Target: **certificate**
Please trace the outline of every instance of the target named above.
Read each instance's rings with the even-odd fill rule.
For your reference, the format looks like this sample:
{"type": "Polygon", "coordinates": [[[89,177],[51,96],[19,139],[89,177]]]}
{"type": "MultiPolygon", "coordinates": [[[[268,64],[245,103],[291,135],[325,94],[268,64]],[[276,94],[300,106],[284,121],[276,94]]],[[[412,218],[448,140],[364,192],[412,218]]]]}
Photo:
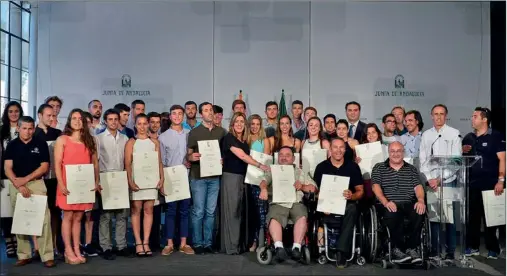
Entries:
{"type": "Polygon", "coordinates": [[[184,165],[178,165],[176,166],[164,168],[164,191],[166,195],[164,200],[168,203],[190,198],[191,196],[190,194],[189,181],[187,169],[184,165]]]}
{"type": "MultiPolygon", "coordinates": [[[[300,168],[301,163],[300,162],[300,153],[294,153],[294,160],[293,164],[296,165],[297,168],[300,168]]],[[[274,164],[277,165],[278,165],[278,152],[275,152],[274,157],[274,164]]]]}
{"type": "Polygon", "coordinates": [[[155,189],[160,181],[159,154],[157,151],[145,151],[147,152],[135,153],[133,155],[133,169],[133,178],[134,182],[141,190],[146,189],[155,189]]]}
{"type": "Polygon", "coordinates": [[[0,180],[0,208],[1,215],[0,217],[4,218],[5,217],[12,217],[13,215],[11,202],[10,197],[9,186],[13,184],[7,179],[5,180],[0,180]]]}
{"type": "Polygon", "coordinates": [[[431,222],[445,223],[449,223],[453,224],[454,222],[454,218],[453,201],[449,200],[443,200],[443,204],[440,204],[440,200],[432,203],[428,203],[428,207],[427,211],[428,217],[431,222]]]}
{"type": "Polygon", "coordinates": [[[501,195],[497,196],[494,194],[494,190],[490,190],[486,191],[482,191],[483,202],[485,214],[486,227],[490,227],[497,226],[506,224],[506,218],[505,213],[506,215],[505,205],[506,197],[505,190],[501,195]]]}
{"type": "Polygon", "coordinates": [[[54,164],[54,147],[55,141],[47,141],[50,158],[50,161],[49,165],[50,167],[48,172],[46,176],[48,180],[49,179],[53,179],[57,177],[56,176],[54,164]]]}
{"type": "Polygon", "coordinates": [[[325,213],[329,213],[339,215],[344,215],[346,207],[347,201],[343,194],[344,191],[349,189],[350,178],[346,177],[324,174],[322,177],[317,207],[317,211],[325,213]]]}
{"type": "Polygon", "coordinates": [[[95,203],[95,191],[92,190],[95,189],[95,183],[94,168],[93,164],[84,164],[80,165],[65,165],[67,186],[69,193],[67,196],[67,204],[94,203],[95,203]]]}
{"type": "Polygon", "coordinates": [[[293,165],[271,165],[272,181],[273,200],[271,201],[274,203],[292,203],[296,202],[296,191],[294,187],[295,181],[295,173],[293,165]]]}
{"type": "Polygon", "coordinates": [[[371,173],[374,166],[376,164],[384,161],[384,155],[381,143],[378,141],[376,142],[357,145],[356,144],[355,149],[356,154],[362,161],[358,164],[361,170],[362,175],[368,178],[371,176],[371,173]]]}
{"type": "Polygon", "coordinates": [[[100,173],[100,182],[102,189],[101,195],[102,201],[103,210],[130,209],[129,196],[129,191],[128,180],[126,171],[120,171],[118,172],[110,172],[100,173]]]}
{"type": "MultiPolygon", "coordinates": [[[[259,168],[251,165],[248,165],[246,174],[245,179],[245,183],[255,185],[259,185],[262,181],[264,178],[269,184],[271,180],[269,174],[265,172],[259,168]]],[[[271,165],[273,162],[273,156],[251,150],[250,153],[251,157],[258,162],[267,166],[271,165]]]]}
{"type": "Polygon", "coordinates": [[[15,208],[13,217],[12,228],[11,232],[14,234],[36,236],[41,236],[43,227],[44,220],[47,204],[47,196],[41,195],[36,195],[32,194],[29,198],[24,198],[19,192],[17,195],[15,208]]]}
{"type": "Polygon", "coordinates": [[[302,154],[302,168],[304,173],[310,175],[313,179],[313,176],[316,166],[323,161],[327,160],[327,154],[328,150],[326,149],[303,149],[302,154]]]}
{"type": "Polygon", "coordinates": [[[147,189],[141,190],[134,192],[132,191],[130,195],[131,200],[135,201],[140,200],[157,200],[159,195],[159,193],[158,189],[152,188],[154,189],[147,189]]]}
{"type": "Polygon", "coordinates": [[[202,141],[198,141],[198,147],[200,155],[200,177],[205,177],[222,175],[222,171],[221,154],[219,145],[218,140],[204,140],[202,141]]]}

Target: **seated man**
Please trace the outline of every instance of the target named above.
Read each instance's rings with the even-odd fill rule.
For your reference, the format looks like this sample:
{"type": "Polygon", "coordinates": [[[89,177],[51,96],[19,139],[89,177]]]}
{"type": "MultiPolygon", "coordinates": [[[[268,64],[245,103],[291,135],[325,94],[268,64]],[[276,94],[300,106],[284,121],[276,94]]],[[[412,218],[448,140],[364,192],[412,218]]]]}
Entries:
{"type": "Polygon", "coordinates": [[[404,156],[404,148],[402,144],[396,141],[390,144],[388,150],[389,157],[385,162],[377,163],[373,168],[371,178],[373,186],[373,191],[379,202],[386,208],[379,210],[390,233],[392,253],[391,259],[395,263],[402,263],[406,262],[417,263],[422,261],[418,249],[420,242],[420,233],[425,211],[424,189],[421,183],[417,169],[413,166],[403,160],[404,156]],[[408,218],[410,223],[408,240],[404,243],[404,218],[408,218]]]}
{"type": "MultiPolygon", "coordinates": [[[[336,258],[337,266],[341,268],[345,267],[347,258],[351,253],[354,228],[357,220],[358,211],[356,202],[362,198],[364,193],[363,184],[363,180],[359,166],[355,162],[344,159],[346,147],[344,140],[340,138],[333,138],[331,141],[331,147],[330,149],[331,157],[317,165],[314,174],[314,179],[320,189],[323,174],[342,176],[349,177],[349,186],[347,190],[343,191],[343,195],[347,200],[345,214],[342,219],[341,230],[339,238],[336,247],[338,251],[336,258]]],[[[334,216],[329,216],[327,212],[323,217],[323,220],[335,220],[334,216]]]]}
{"type": "MultiPolygon", "coordinates": [[[[292,249],[292,256],[294,260],[301,260],[301,244],[305,236],[307,229],[307,207],[301,202],[303,197],[303,192],[310,193],[317,190],[314,182],[311,179],[305,184],[305,176],[299,168],[294,168],[295,174],[295,181],[294,186],[296,190],[296,201],[292,203],[275,203],[271,202],[267,216],[266,223],[268,224],[269,232],[274,242],[276,250],[276,259],[281,262],[286,259],[286,254],[282,240],[282,233],[287,224],[289,219],[294,222],[293,237],[294,241],[292,249]]],[[[287,146],[283,146],[279,151],[278,158],[279,165],[293,165],[294,159],[294,154],[291,148],[287,146]]],[[[267,180],[263,180],[260,184],[261,191],[259,197],[261,200],[268,200],[267,180]]]]}

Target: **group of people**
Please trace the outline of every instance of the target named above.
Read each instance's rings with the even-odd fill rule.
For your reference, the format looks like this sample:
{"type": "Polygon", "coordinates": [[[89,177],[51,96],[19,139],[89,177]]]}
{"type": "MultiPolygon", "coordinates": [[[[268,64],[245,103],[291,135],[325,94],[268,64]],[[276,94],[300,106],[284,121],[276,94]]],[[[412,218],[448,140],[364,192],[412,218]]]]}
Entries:
{"type": "MultiPolygon", "coordinates": [[[[287,258],[283,245],[282,233],[289,220],[294,223],[292,258],[300,259],[301,245],[307,230],[308,211],[302,200],[304,193],[318,193],[324,174],[350,177],[349,188],[342,193],[347,201],[340,237],[337,242],[337,263],[343,267],[350,252],[354,225],[359,211],[356,202],[376,202],[383,207],[380,211],[393,237],[393,260],[417,262],[421,260],[418,246],[423,215],[426,211],[425,190],[451,185],[457,181],[455,174],[449,173],[442,180],[437,170],[425,162],[433,155],[481,155],[483,164],[470,169],[470,222],[467,232],[467,255],[479,255],[480,229],[484,213],[481,190],[494,190],[497,195],[503,194],[505,179],[505,137],[490,128],[491,112],[486,108],[475,108],[471,119],[473,131],[461,139],[459,131],[446,124],[447,106],[438,103],[430,110],[433,126],[423,132],[424,125],[420,112],[397,106],[382,118],[383,133],[376,124],[360,122],[361,104],[349,101],[345,106],[345,118],[339,119],[333,114],[328,114],[321,120],[316,109],[297,100],[291,104],[291,115],[279,116],[278,103],[270,101],[265,106],[265,120],[258,114],[247,116],[245,102],[239,99],[234,101],[229,126],[222,127],[223,108],[208,102],[197,104],[193,101],[171,106],[167,113],[145,112],[146,106],[142,100],[135,100],[129,105],[120,103],[105,111],[99,99],[90,101],[87,111],[72,108],[66,121],[59,121],[63,100],[53,95],[38,108],[37,121],[24,115],[20,103],[13,101],[5,105],[0,132],[2,156],[2,178],[10,181],[10,196],[14,209],[17,192],[26,197],[35,194],[47,195],[48,202],[42,235],[35,237],[11,234],[12,219],[2,217],[2,231],[6,244],[7,255],[18,259],[15,265],[22,266],[39,257],[46,267],[55,267],[55,256],[62,254],[67,264],[86,264],[86,257],[100,256],[111,261],[117,256],[146,257],[161,249],[161,214],[165,215],[164,246],[160,254],[166,256],[176,251],[190,255],[220,252],[233,255],[255,250],[260,245],[259,232],[266,230],[272,238],[276,251],[276,258],[281,261],[287,258]],[[293,203],[272,202],[270,167],[254,159],[250,153],[255,151],[274,156],[279,165],[292,165],[301,151],[326,148],[328,159],[317,165],[312,176],[308,177],[298,166],[294,167],[296,199],[293,203]],[[96,204],[68,204],[66,165],[94,164],[96,204]],[[130,209],[102,210],[100,196],[101,190],[100,173],[126,171],[130,193],[130,209]],[[184,165],[188,170],[191,198],[164,203],[164,167],[184,165]],[[160,175],[156,189],[140,189],[134,180],[133,171],[137,153],[158,152],[160,175]],[[222,176],[200,177],[199,141],[219,140],[222,162],[222,176]],[[358,164],[361,160],[355,152],[356,145],[375,142],[382,143],[385,160],[374,166],[370,177],[362,174],[358,164]],[[245,176],[249,165],[264,171],[266,177],[258,186],[245,184],[245,176]],[[134,253],[128,249],[126,235],[129,215],[135,239],[134,253]],[[410,221],[410,239],[404,245],[403,230],[399,225],[406,216],[410,221]],[[407,163],[404,158],[418,159],[420,166],[407,163]],[[115,219],[115,234],[113,247],[111,223],[115,219]],[[85,228],[84,243],[81,238],[82,220],[85,228]],[[196,120],[197,111],[202,121],[196,120]]],[[[485,231],[488,256],[495,259],[500,252],[495,227],[487,227],[485,231]]],[[[446,258],[453,259],[456,246],[455,225],[447,223],[446,258]]],[[[436,235],[432,235],[432,249],[439,247],[436,235]]],[[[440,232],[439,224],[432,222],[431,231],[440,232]]],[[[334,219],[333,214],[321,214],[323,219],[334,219]]]]}

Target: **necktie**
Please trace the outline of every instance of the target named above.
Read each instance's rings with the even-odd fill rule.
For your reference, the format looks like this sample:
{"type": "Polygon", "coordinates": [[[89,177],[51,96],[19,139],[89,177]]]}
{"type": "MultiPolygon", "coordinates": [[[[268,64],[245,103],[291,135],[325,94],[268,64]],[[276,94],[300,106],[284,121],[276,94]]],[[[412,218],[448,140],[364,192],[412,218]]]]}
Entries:
{"type": "Polygon", "coordinates": [[[351,124],[349,127],[348,137],[349,136],[351,138],[353,138],[353,133],[354,125],[351,124]]]}

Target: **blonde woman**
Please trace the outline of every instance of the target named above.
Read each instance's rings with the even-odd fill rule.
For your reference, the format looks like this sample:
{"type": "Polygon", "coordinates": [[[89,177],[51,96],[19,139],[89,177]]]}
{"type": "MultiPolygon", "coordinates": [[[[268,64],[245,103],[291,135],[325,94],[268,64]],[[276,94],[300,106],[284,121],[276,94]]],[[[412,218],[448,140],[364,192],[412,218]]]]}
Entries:
{"type": "Polygon", "coordinates": [[[250,165],[256,166],[265,171],[269,171],[269,167],[264,165],[250,157],[250,148],[248,142],[249,130],[248,132],[246,116],[242,113],[236,112],[231,119],[228,132],[221,141],[221,146],[223,162],[223,170],[221,182],[221,241],[221,251],[231,255],[235,255],[240,253],[240,243],[243,199],[245,192],[245,188],[244,179],[246,174],[247,166],[250,165]]]}
{"type": "MultiPolygon", "coordinates": [[[[253,185],[249,185],[250,192],[249,199],[253,200],[253,205],[248,205],[257,207],[253,211],[248,214],[254,214],[257,218],[250,220],[253,222],[248,224],[249,226],[250,241],[253,243],[250,249],[251,252],[255,251],[259,242],[259,231],[263,230],[266,219],[267,211],[267,202],[259,199],[260,191],[259,186],[253,185]]],[[[271,147],[270,140],[266,138],[266,134],[262,124],[262,118],[257,114],[249,116],[248,124],[250,127],[250,134],[247,140],[250,150],[261,152],[265,154],[271,154],[271,147]]]]}

